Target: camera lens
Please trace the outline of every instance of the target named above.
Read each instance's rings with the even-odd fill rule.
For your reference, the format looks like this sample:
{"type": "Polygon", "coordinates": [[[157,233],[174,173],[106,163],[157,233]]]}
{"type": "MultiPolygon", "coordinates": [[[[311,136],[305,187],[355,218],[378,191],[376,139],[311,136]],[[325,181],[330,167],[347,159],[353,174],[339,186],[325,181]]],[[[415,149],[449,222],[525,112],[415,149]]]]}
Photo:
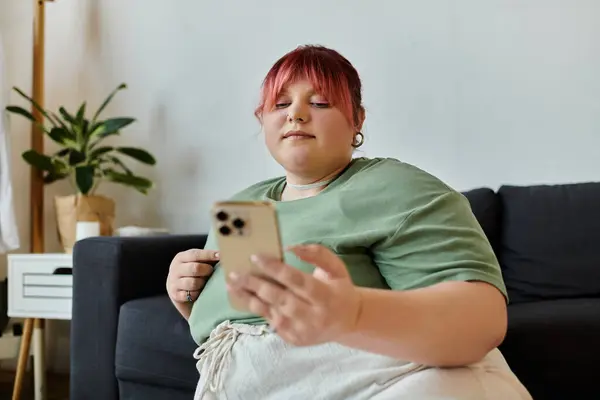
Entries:
{"type": "Polygon", "coordinates": [[[239,229],[243,228],[245,226],[245,222],[241,219],[239,218],[237,218],[233,220],[233,226],[239,229]]]}
{"type": "Polygon", "coordinates": [[[223,211],[219,211],[216,215],[217,219],[220,221],[226,221],[228,218],[229,217],[227,213],[223,211]]]}
{"type": "Polygon", "coordinates": [[[231,230],[228,226],[224,225],[219,228],[219,232],[224,236],[226,236],[230,235],[231,231],[231,230]]]}

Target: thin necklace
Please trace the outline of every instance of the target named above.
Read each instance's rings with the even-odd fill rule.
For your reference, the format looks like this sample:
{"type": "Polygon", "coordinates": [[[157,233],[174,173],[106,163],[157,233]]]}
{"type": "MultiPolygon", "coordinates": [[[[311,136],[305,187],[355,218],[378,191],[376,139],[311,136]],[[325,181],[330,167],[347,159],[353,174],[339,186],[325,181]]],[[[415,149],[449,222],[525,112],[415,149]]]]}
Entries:
{"type": "Polygon", "coordinates": [[[334,178],[310,184],[301,185],[303,184],[292,184],[286,181],[286,185],[287,185],[292,188],[299,190],[308,190],[324,186],[328,184],[332,181],[334,180],[334,178]]]}

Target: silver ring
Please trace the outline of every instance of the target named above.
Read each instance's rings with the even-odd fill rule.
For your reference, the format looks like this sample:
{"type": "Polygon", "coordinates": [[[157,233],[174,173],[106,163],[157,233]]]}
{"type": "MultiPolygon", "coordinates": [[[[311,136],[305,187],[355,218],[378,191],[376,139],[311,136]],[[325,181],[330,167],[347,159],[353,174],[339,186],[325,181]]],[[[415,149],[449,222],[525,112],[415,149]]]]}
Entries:
{"type": "Polygon", "coordinates": [[[193,302],[193,300],[191,294],[189,290],[186,290],[186,300],[189,302],[193,302]]]}

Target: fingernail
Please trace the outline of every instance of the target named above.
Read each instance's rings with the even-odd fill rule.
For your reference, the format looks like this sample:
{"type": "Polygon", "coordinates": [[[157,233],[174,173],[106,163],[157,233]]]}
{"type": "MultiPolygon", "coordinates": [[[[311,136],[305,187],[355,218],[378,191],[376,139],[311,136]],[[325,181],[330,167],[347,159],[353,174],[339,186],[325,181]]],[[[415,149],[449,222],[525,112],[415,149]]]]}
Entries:
{"type": "Polygon", "coordinates": [[[214,255],[214,257],[218,259],[220,257],[220,253],[218,252],[217,251],[214,255]]]}
{"type": "Polygon", "coordinates": [[[251,255],[250,258],[251,262],[256,263],[260,262],[259,261],[259,260],[258,256],[254,255],[251,255]]]}
{"type": "Polygon", "coordinates": [[[231,272],[230,274],[229,272],[229,276],[230,280],[234,281],[234,282],[238,280],[239,278],[239,274],[235,272],[231,272]]]}

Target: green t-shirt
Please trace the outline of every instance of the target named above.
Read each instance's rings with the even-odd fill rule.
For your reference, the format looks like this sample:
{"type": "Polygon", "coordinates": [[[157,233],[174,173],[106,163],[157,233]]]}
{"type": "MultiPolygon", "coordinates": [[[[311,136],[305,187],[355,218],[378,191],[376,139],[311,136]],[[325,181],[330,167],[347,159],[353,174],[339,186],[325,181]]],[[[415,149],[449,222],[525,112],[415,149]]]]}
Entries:
{"type": "MultiPolygon", "coordinates": [[[[316,196],[292,201],[278,201],[285,184],[285,177],[280,177],[258,183],[235,195],[233,200],[265,200],[275,202],[280,226],[282,245],[318,243],[334,251],[345,263],[356,286],[397,290],[405,290],[424,287],[445,281],[483,281],[494,285],[508,298],[497,259],[466,198],[433,176],[411,165],[389,158],[355,158],[338,177],[316,196]]],[[[193,338],[200,345],[217,325],[225,320],[250,324],[264,323],[264,318],[232,309],[228,301],[223,270],[218,265],[193,307],[189,322],[193,338]]],[[[292,254],[285,253],[285,263],[311,273],[314,267],[300,260],[292,254]]],[[[205,248],[217,250],[216,242],[210,233],[205,248]]]]}

